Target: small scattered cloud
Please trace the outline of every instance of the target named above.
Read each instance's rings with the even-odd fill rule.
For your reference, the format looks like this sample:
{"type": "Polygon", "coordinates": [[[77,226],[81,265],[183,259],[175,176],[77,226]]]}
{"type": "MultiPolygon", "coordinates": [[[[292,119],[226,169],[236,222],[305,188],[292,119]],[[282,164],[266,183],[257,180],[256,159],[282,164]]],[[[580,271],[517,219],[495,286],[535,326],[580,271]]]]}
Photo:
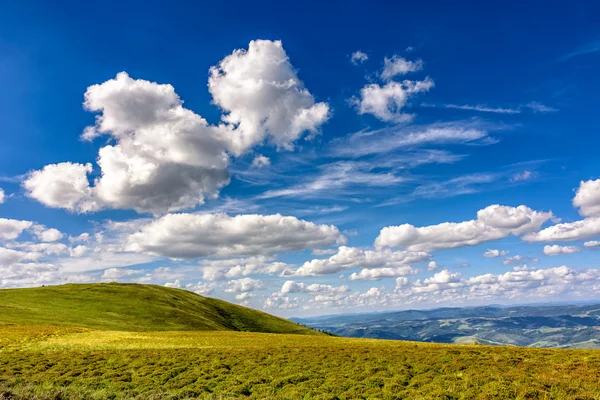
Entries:
{"type": "Polygon", "coordinates": [[[502,256],[505,256],[509,254],[509,252],[508,250],[488,249],[487,250],[483,255],[483,257],[488,258],[494,258],[502,256]]]}
{"type": "Polygon", "coordinates": [[[384,58],[384,66],[383,70],[380,75],[381,79],[385,80],[389,80],[398,75],[404,75],[413,72],[419,71],[423,69],[423,61],[421,60],[409,61],[404,58],[397,55],[395,55],[390,58],[384,58]]]}
{"type": "Polygon", "coordinates": [[[252,164],[252,166],[255,167],[259,168],[263,167],[268,166],[272,163],[271,162],[269,158],[263,155],[258,155],[253,159],[252,164]]]}
{"type": "Polygon", "coordinates": [[[257,291],[263,290],[267,289],[268,285],[268,281],[254,279],[250,278],[240,278],[242,279],[232,280],[227,283],[227,287],[226,292],[235,293],[241,293],[257,291]]]}
{"type": "Polygon", "coordinates": [[[526,256],[516,255],[512,257],[507,257],[503,259],[502,263],[505,265],[514,264],[512,263],[529,262],[537,262],[540,260],[539,259],[532,257],[526,256]]]}
{"type": "Polygon", "coordinates": [[[104,270],[101,276],[101,280],[118,280],[127,277],[143,273],[143,271],[136,270],[124,268],[111,268],[104,270]]]}
{"type": "Polygon", "coordinates": [[[429,262],[427,269],[429,271],[436,271],[442,268],[437,262],[433,261],[429,262]]]}
{"type": "Polygon", "coordinates": [[[516,174],[511,177],[510,181],[513,182],[526,181],[535,178],[536,174],[537,173],[527,170],[523,170],[525,171],[516,174]]]}
{"type": "Polygon", "coordinates": [[[571,254],[576,253],[580,251],[580,248],[576,246],[568,246],[550,245],[546,245],[543,249],[543,253],[546,255],[550,256],[554,256],[564,254],[571,254]]]}
{"type": "Polygon", "coordinates": [[[409,98],[419,93],[427,92],[436,85],[431,78],[427,77],[421,81],[414,81],[406,80],[401,83],[397,82],[391,81],[382,86],[376,83],[368,84],[361,89],[359,97],[350,98],[350,103],[355,106],[360,115],[366,114],[370,114],[383,121],[397,123],[411,121],[415,115],[406,113],[403,110],[409,98]]]}
{"type": "Polygon", "coordinates": [[[357,50],[351,54],[350,61],[355,65],[361,64],[367,61],[369,57],[368,56],[367,54],[359,50],[357,50]]]}

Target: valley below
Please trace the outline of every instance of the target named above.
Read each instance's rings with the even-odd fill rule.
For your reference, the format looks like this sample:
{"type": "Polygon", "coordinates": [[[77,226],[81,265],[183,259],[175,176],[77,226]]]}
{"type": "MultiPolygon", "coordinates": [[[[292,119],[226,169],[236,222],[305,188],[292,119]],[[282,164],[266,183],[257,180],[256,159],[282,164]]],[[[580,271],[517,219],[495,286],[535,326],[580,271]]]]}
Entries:
{"type": "Polygon", "coordinates": [[[330,332],[336,335],[347,337],[389,339],[429,342],[469,344],[477,343],[493,345],[508,345],[550,348],[600,348],[600,304],[589,305],[560,305],[497,307],[446,308],[431,310],[413,310],[381,313],[329,316],[293,320],[309,327],[330,332]]]}

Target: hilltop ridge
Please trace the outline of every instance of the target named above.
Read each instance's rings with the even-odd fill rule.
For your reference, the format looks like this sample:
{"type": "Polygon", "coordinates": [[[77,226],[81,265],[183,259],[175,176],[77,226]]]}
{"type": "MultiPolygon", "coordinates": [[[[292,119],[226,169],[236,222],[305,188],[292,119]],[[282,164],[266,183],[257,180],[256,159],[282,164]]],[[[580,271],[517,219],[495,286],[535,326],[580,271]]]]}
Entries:
{"type": "Polygon", "coordinates": [[[282,318],[214,298],[205,297],[189,291],[153,285],[122,283],[101,283],[97,284],[70,284],[32,288],[0,290],[0,325],[47,325],[80,327],[107,330],[134,331],[173,331],[196,330],[244,331],[274,333],[303,334],[319,334],[318,332],[282,318]]]}

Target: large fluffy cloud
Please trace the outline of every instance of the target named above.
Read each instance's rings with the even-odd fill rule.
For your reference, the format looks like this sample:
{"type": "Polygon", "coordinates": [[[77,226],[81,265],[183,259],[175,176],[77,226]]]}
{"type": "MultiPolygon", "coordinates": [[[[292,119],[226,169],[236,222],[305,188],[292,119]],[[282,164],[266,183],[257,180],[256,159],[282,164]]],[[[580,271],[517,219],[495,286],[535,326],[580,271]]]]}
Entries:
{"type": "MultiPolygon", "coordinates": [[[[375,268],[389,268],[394,270],[398,276],[402,274],[408,274],[412,271],[408,264],[427,260],[431,257],[428,253],[420,251],[415,252],[409,251],[393,251],[386,249],[380,251],[368,250],[363,250],[359,248],[341,246],[337,253],[326,259],[315,259],[306,262],[293,273],[297,276],[316,276],[337,273],[352,268],[374,269],[375,268]]],[[[375,272],[369,275],[374,277],[375,272]]],[[[384,273],[380,269],[379,273],[384,273]]]]}
{"type": "Polygon", "coordinates": [[[102,135],[109,135],[115,143],[100,148],[97,160],[101,174],[91,186],[87,177],[92,171],[91,164],[64,163],[49,165],[40,170],[30,172],[23,185],[27,191],[27,195],[50,207],[63,208],[77,212],[87,212],[105,208],[134,209],[139,212],[159,214],[193,207],[218,194],[220,189],[229,183],[229,153],[240,155],[268,137],[279,148],[287,148],[306,131],[315,132],[328,117],[329,107],[324,103],[317,103],[298,78],[279,41],[252,41],[248,50],[237,50],[210,70],[209,88],[215,103],[225,111],[221,125],[211,125],[201,116],[186,108],[172,86],[133,78],[123,72],[104,83],[90,86],[86,91],[84,105],[86,109],[99,113],[94,126],[86,128],[82,137],[89,140],[102,135]]]}
{"type": "Polygon", "coordinates": [[[315,132],[328,117],[330,107],[325,103],[315,103],[314,98],[299,79],[284,50],[280,41],[256,40],[250,42],[248,50],[237,50],[225,58],[216,66],[210,69],[209,88],[215,103],[222,108],[225,114],[222,118],[225,123],[236,127],[229,136],[231,148],[234,154],[241,154],[254,145],[261,142],[267,137],[278,147],[290,148],[293,142],[305,131],[315,132]]]}
{"type": "Polygon", "coordinates": [[[595,179],[597,180],[582,181],[573,200],[573,205],[578,208],[581,215],[585,217],[600,217],[600,179],[595,179]]]}
{"type": "Polygon", "coordinates": [[[522,205],[517,207],[513,207],[497,205],[491,205],[477,212],[477,219],[456,223],[447,222],[436,225],[418,227],[408,224],[386,227],[381,230],[375,242],[376,247],[381,248],[386,246],[403,248],[410,251],[430,251],[478,244],[486,241],[504,238],[510,235],[520,235],[538,229],[547,221],[553,217],[552,212],[539,212],[522,205]]]}
{"type": "Polygon", "coordinates": [[[261,215],[251,214],[232,216],[224,214],[168,214],[141,227],[139,231],[132,234],[127,238],[127,250],[175,258],[222,257],[264,255],[282,252],[324,247],[333,244],[344,244],[346,239],[334,225],[319,225],[292,217],[279,215],[261,215]]]}

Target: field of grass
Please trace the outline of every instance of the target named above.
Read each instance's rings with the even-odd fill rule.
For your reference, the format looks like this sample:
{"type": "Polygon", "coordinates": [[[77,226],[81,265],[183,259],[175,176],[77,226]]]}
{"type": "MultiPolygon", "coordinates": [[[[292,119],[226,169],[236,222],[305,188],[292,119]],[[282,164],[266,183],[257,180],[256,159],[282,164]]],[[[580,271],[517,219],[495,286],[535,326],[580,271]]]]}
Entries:
{"type": "Polygon", "coordinates": [[[555,350],[475,345],[454,345],[297,335],[218,331],[142,332],[100,331],[83,328],[39,326],[6,326],[0,326],[0,399],[176,399],[195,398],[218,399],[240,398],[277,399],[600,399],[600,352],[593,350],[555,350]]]}
{"type": "Polygon", "coordinates": [[[319,334],[317,332],[287,320],[255,310],[212,298],[201,296],[188,291],[152,285],[126,284],[70,284],[66,285],[21,289],[0,289],[0,324],[74,326],[105,330],[134,331],[223,330],[303,334],[319,334]]]}
{"type": "Polygon", "coordinates": [[[0,400],[40,399],[226,399],[245,398],[268,399],[594,399],[600,400],[600,350],[555,350],[356,339],[327,336],[286,320],[257,311],[180,290],[149,285],[95,284],[0,290],[0,400]]]}

